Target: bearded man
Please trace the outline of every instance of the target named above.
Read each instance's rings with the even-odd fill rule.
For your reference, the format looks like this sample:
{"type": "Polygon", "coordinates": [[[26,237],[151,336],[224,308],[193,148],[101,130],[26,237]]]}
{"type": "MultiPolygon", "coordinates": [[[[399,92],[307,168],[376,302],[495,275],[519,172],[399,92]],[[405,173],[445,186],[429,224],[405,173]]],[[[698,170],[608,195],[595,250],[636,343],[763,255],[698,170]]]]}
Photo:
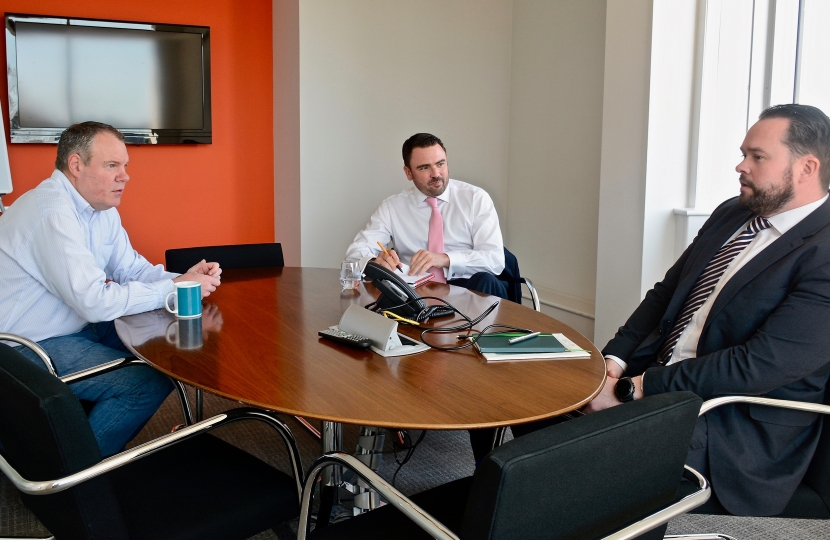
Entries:
{"type": "MultiPolygon", "coordinates": [[[[830,370],[830,204],[827,199],[830,182],[830,120],[817,107],[792,104],[769,107],[747,133],[741,148],[743,159],[738,165],[740,195],[721,204],[702,227],[692,244],[643,301],[604,349],[608,377],[602,391],[586,409],[589,413],[657,393],[688,390],[706,399],[739,394],[822,404],[830,370]]],[[[732,404],[715,409],[699,419],[686,463],[711,479],[715,497],[728,511],[740,515],[776,515],[783,510],[805,473],[818,443],[822,421],[816,414],[749,404],[732,404]]]]}

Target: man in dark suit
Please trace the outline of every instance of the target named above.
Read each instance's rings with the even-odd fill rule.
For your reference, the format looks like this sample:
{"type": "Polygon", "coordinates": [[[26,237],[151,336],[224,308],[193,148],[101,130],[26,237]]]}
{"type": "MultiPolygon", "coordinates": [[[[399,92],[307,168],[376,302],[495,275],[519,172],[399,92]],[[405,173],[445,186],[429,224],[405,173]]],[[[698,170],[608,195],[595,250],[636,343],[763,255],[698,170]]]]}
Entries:
{"type": "MultiPolygon", "coordinates": [[[[830,205],[827,194],[830,183],[830,120],[817,108],[801,105],[782,105],[766,109],[746,136],[741,148],[743,159],[736,169],[740,174],[740,196],[720,205],[700,230],[697,237],[604,348],[608,377],[602,391],[587,408],[587,413],[657,393],[690,390],[706,399],[737,394],[822,403],[830,369],[830,205]]],[[[694,435],[687,463],[709,477],[718,500],[730,513],[741,515],[774,515],[782,511],[806,471],[816,447],[822,422],[815,414],[753,405],[726,405],[701,417],[694,435]]]]}

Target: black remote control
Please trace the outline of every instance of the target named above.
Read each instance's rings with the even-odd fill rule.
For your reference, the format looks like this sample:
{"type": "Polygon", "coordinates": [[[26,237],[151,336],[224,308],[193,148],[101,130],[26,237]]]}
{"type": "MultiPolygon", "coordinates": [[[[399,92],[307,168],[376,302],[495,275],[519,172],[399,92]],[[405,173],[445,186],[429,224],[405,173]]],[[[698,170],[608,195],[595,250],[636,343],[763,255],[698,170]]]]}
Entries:
{"type": "Polygon", "coordinates": [[[363,336],[351,334],[345,332],[341,330],[333,329],[327,329],[318,332],[318,335],[322,337],[354,348],[363,349],[369,348],[372,344],[372,340],[363,336]]]}

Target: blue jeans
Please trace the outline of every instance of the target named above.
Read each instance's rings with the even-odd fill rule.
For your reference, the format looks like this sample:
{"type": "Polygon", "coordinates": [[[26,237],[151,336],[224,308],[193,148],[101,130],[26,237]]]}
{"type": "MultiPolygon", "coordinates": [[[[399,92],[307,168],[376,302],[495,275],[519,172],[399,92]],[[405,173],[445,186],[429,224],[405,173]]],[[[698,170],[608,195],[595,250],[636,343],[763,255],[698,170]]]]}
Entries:
{"type": "MultiPolygon", "coordinates": [[[[173,389],[172,383],[166,376],[148,366],[131,366],[72,384],[70,387],[79,399],[95,403],[88,418],[102,455],[107,457],[123,450],[126,443],[138,434],[173,389]]],[[[117,335],[112,321],[86,325],[80,332],[71,335],[49,338],[38,343],[50,356],[59,375],[63,376],[131,355],[117,335]]],[[[27,347],[18,347],[19,352],[46,370],[41,360],[27,347]]]]}

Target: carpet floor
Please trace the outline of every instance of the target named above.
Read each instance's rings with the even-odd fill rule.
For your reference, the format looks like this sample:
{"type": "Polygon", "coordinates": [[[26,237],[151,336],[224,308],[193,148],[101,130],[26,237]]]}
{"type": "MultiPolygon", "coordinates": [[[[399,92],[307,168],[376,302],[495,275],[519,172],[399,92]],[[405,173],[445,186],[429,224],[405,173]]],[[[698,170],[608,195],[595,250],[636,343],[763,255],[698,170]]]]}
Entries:
{"type": "MultiPolygon", "coordinates": [[[[396,479],[396,487],[405,494],[413,494],[457,478],[471,475],[473,471],[473,460],[466,431],[428,432],[408,463],[399,470],[396,479]]],[[[675,519],[669,525],[668,534],[693,534],[717,532],[730,535],[740,540],[810,540],[830,537],[830,521],[686,515],[675,519]]],[[[256,422],[241,422],[212,433],[290,474],[289,463],[281,439],[269,428],[256,422]]],[[[23,505],[16,490],[4,476],[0,473],[0,537],[49,537],[48,532],[23,505]]],[[[178,398],[173,394],[165,403],[131,445],[139,444],[169,432],[171,427],[182,422],[178,398]]],[[[320,441],[292,417],[284,418],[294,433],[303,459],[303,466],[306,470],[320,453],[320,441]]],[[[379,473],[390,481],[398,467],[392,444],[392,436],[387,434],[379,473]]],[[[204,412],[206,418],[241,405],[215,396],[205,395],[204,412]]],[[[344,449],[354,451],[359,428],[346,425],[344,429],[344,449]]],[[[252,538],[258,540],[278,539],[277,535],[269,530],[252,538]]],[[[319,428],[319,422],[311,420],[312,424],[319,428]]],[[[404,455],[398,450],[397,459],[404,455]]],[[[414,432],[416,438],[421,432],[414,432]]],[[[343,505],[348,510],[348,502],[343,505]]]]}

